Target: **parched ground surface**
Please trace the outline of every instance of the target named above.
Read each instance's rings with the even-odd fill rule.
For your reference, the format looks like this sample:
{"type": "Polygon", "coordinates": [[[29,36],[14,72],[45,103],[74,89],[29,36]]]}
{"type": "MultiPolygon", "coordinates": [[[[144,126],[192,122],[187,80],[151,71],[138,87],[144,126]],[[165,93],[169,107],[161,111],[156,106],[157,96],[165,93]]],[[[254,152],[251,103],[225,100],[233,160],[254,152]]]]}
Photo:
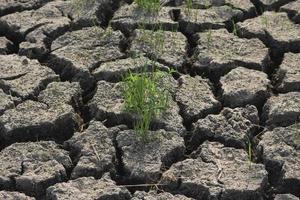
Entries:
{"type": "Polygon", "coordinates": [[[300,0],[193,0],[191,5],[185,0],[161,0],[162,8],[155,14],[147,12],[131,0],[0,0],[0,200],[175,200],[297,200],[300,196],[300,0]],[[158,84],[168,90],[169,106],[163,115],[151,122],[150,139],[145,141],[138,137],[132,128],[138,116],[124,111],[123,78],[130,72],[138,73],[143,69],[151,72],[155,68],[161,70],[164,75],[158,84]],[[167,74],[171,70],[176,72],[167,74]]]}

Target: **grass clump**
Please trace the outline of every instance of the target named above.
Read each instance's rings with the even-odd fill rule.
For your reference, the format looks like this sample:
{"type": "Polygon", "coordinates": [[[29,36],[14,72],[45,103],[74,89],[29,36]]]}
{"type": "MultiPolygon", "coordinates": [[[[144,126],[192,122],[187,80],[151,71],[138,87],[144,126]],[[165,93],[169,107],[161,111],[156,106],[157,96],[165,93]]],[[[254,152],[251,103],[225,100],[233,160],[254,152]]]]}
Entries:
{"type": "Polygon", "coordinates": [[[156,13],[160,10],[161,6],[161,4],[160,0],[135,0],[135,3],[144,10],[148,12],[155,13],[156,13]]]}
{"type": "Polygon", "coordinates": [[[187,9],[188,13],[192,8],[193,10],[193,3],[194,5],[193,0],[187,0],[186,2],[186,6],[188,10],[187,9]]]}
{"type": "Polygon", "coordinates": [[[150,128],[151,123],[154,119],[159,117],[165,112],[168,107],[169,101],[169,91],[161,86],[158,81],[163,78],[169,73],[165,73],[158,70],[152,73],[145,72],[145,70],[141,73],[130,73],[124,80],[124,88],[123,93],[125,100],[125,104],[124,108],[126,112],[130,112],[136,114],[138,117],[134,125],[134,128],[136,132],[141,138],[146,139],[148,138],[148,131],[150,128]]]}
{"type": "Polygon", "coordinates": [[[77,14],[79,16],[82,11],[89,8],[91,6],[97,1],[95,0],[72,0],[72,5],[75,10],[76,13],[74,14],[77,14]]]}
{"type": "Polygon", "coordinates": [[[158,53],[162,54],[164,50],[165,47],[164,46],[165,38],[164,31],[161,29],[155,31],[151,31],[144,29],[140,29],[141,31],[141,36],[139,39],[139,41],[140,43],[150,47],[152,51],[158,53]]]}
{"type": "Polygon", "coordinates": [[[263,15],[261,17],[261,23],[266,27],[268,27],[269,23],[269,20],[267,16],[263,15]]]}
{"type": "Polygon", "coordinates": [[[212,31],[210,28],[207,32],[207,43],[208,51],[210,49],[212,41],[212,31]]]}
{"type": "MultiPolygon", "coordinates": [[[[300,123],[295,122],[291,127],[290,125],[291,130],[293,134],[293,141],[296,143],[294,144],[300,145],[300,123]]],[[[299,119],[300,121],[300,118],[299,119]]]]}
{"type": "Polygon", "coordinates": [[[232,24],[233,34],[236,36],[238,36],[238,27],[235,21],[233,20],[232,19],[232,24]]]}

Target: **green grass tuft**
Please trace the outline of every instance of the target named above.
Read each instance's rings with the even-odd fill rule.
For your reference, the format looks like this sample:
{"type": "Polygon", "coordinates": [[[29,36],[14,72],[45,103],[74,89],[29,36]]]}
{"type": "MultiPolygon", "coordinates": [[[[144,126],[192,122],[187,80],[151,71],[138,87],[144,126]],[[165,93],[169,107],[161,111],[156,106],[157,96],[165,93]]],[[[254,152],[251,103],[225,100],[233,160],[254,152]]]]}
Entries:
{"type": "Polygon", "coordinates": [[[80,11],[81,12],[94,4],[96,0],[73,0],[71,1],[72,3],[73,8],[78,16],[80,15],[80,11]]]}
{"type": "Polygon", "coordinates": [[[233,33],[234,35],[238,36],[238,27],[235,21],[233,20],[232,19],[232,23],[233,33]]]}
{"type": "Polygon", "coordinates": [[[189,12],[191,9],[193,9],[193,4],[194,6],[193,0],[187,0],[186,2],[186,6],[189,12]]]}
{"type": "Polygon", "coordinates": [[[212,31],[210,28],[207,32],[207,45],[209,51],[211,46],[212,40],[212,31]]]}
{"type": "Polygon", "coordinates": [[[124,80],[124,87],[123,94],[125,99],[125,103],[124,110],[132,113],[137,114],[138,118],[134,126],[136,133],[144,139],[148,139],[148,132],[152,120],[161,116],[165,112],[168,107],[169,101],[169,92],[160,85],[158,83],[160,79],[169,74],[157,70],[153,73],[149,73],[144,70],[141,74],[134,73],[130,73],[124,80]]]}
{"type": "Polygon", "coordinates": [[[140,7],[146,11],[149,12],[153,13],[157,13],[160,9],[161,8],[161,4],[160,0],[135,0],[135,3],[140,7]]]}
{"type": "Polygon", "coordinates": [[[141,29],[141,37],[139,40],[140,43],[149,46],[154,52],[158,53],[163,54],[164,48],[165,37],[164,32],[162,29],[156,30],[158,31],[151,31],[143,29],[141,29]]]}
{"type": "MultiPolygon", "coordinates": [[[[295,122],[294,124],[290,126],[290,128],[293,134],[293,139],[295,143],[295,144],[300,145],[300,124],[299,122],[295,122]]],[[[300,117],[299,120],[300,122],[300,117]]]]}

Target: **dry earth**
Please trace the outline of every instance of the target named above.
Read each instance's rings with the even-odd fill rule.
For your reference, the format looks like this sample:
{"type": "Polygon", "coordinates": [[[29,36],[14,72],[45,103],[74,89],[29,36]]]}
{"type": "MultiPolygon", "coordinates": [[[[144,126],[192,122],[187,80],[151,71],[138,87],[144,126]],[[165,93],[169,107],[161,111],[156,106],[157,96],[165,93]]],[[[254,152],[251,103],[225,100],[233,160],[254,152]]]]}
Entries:
{"type": "Polygon", "coordinates": [[[88,0],[85,6],[79,6],[85,0],[0,0],[0,200],[9,200],[172,200],[297,200],[300,196],[300,0],[193,0],[194,6],[188,9],[185,0],[167,0],[157,16],[145,12],[130,0],[88,0]],[[150,134],[154,139],[145,144],[131,129],[135,116],[123,111],[124,99],[121,92],[122,78],[129,70],[137,72],[152,60],[161,70],[176,69],[174,76],[161,80],[162,85],[168,86],[170,93],[170,106],[162,117],[153,121],[150,134]],[[151,40],[157,30],[163,39],[161,52],[153,50],[151,41],[142,43],[145,35],[151,40]]]}

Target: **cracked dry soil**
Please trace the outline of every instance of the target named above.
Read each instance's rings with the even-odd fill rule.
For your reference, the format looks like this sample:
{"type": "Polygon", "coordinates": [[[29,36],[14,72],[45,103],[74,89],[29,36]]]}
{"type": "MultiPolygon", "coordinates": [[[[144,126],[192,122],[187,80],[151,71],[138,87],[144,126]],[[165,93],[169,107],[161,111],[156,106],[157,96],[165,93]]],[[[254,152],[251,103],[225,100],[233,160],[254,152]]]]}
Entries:
{"type": "MultiPolygon", "coordinates": [[[[97,0],[87,1],[85,6],[77,7],[83,1],[75,0],[0,0],[0,200],[208,200],[297,200],[300,196],[300,0],[193,0],[193,8],[188,7],[186,0],[166,0],[156,16],[141,9],[131,0],[97,0]],[[170,89],[170,105],[162,117],[152,122],[150,134],[154,139],[145,144],[132,130],[135,116],[123,111],[124,99],[121,92],[122,78],[130,71],[139,72],[143,65],[151,60],[162,71],[176,69],[176,74],[160,81],[170,89]],[[141,43],[145,34],[151,35],[157,31],[163,36],[161,52],[155,51],[149,42],[141,43]]],[[[152,71],[152,64],[146,69],[152,71]]]]}

